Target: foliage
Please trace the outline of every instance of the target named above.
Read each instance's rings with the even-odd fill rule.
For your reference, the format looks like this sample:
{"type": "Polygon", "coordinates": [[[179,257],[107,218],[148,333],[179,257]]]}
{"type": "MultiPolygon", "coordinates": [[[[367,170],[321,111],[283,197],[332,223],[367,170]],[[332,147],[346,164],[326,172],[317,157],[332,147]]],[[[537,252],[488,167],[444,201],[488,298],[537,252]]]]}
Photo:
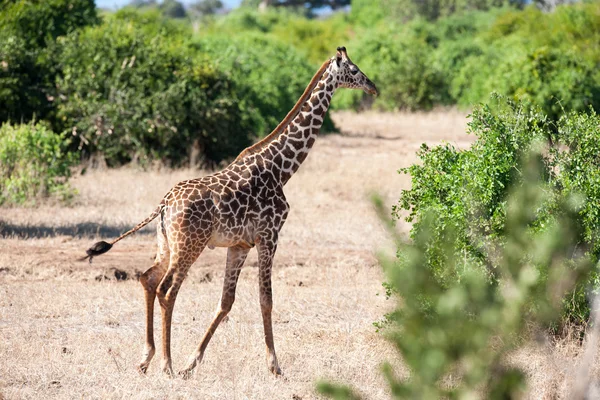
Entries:
{"type": "Polygon", "coordinates": [[[155,0],[133,0],[129,2],[128,7],[123,8],[122,10],[132,9],[136,9],[136,11],[147,12],[152,12],[157,11],[166,18],[179,19],[183,19],[187,18],[187,12],[182,2],[175,0],[164,0],[159,3],[155,0]]]}
{"type": "Polygon", "coordinates": [[[28,120],[36,116],[45,116],[50,105],[46,98],[45,87],[45,68],[37,62],[36,52],[31,51],[23,38],[15,35],[3,37],[0,41],[0,121],[19,121],[23,119],[28,120]]]}
{"type": "Polygon", "coordinates": [[[72,196],[74,192],[69,188],[67,181],[70,175],[70,168],[73,164],[74,156],[66,151],[68,141],[63,137],[54,133],[42,124],[31,124],[13,125],[6,123],[0,127],[0,205],[7,204],[14,204],[33,203],[35,199],[52,195],[64,200],[72,196]]]}
{"type": "Polygon", "coordinates": [[[313,16],[312,12],[317,9],[328,7],[333,10],[349,6],[351,2],[350,0],[242,0],[242,6],[249,7],[258,7],[262,9],[267,9],[270,7],[285,7],[303,11],[308,11],[308,15],[313,16]]]}
{"type": "Polygon", "coordinates": [[[50,94],[56,74],[55,66],[52,59],[51,48],[56,37],[67,34],[87,25],[95,24],[99,22],[93,0],[65,0],[31,1],[20,0],[0,2],[0,122],[13,121],[28,121],[35,118],[42,119],[46,118],[54,111],[50,94]]]}
{"type": "Polygon", "coordinates": [[[97,14],[94,0],[20,0],[0,3],[0,32],[13,34],[23,39],[28,46],[40,48],[45,47],[47,41],[57,38],[84,26],[97,24],[99,20],[97,14]]]}
{"type": "MultiPolygon", "coordinates": [[[[501,399],[520,397],[525,387],[525,375],[520,369],[507,365],[506,355],[528,342],[532,332],[539,336],[557,321],[563,297],[577,282],[584,282],[592,264],[580,246],[582,224],[579,217],[581,198],[576,195],[554,196],[548,186],[542,153],[534,152],[525,155],[519,169],[523,175],[523,182],[510,187],[506,208],[506,225],[499,246],[486,249],[491,264],[483,271],[478,264],[455,253],[455,244],[451,239],[456,229],[449,225],[444,227],[441,242],[437,237],[437,214],[432,209],[422,214],[419,231],[414,234],[412,244],[403,244],[397,235],[398,259],[379,257],[390,282],[400,297],[397,308],[391,316],[387,334],[398,349],[412,376],[408,380],[397,379],[390,364],[384,365],[383,371],[394,398],[438,399],[443,398],[463,399],[478,398],[501,399]],[[462,279],[444,284],[437,278],[428,261],[433,241],[438,250],[448,254],[443,266],[451,270],[463,269],[462,279]],[[549,201],[555,204],[556,215],[541,233],[530,228],[539,220],[539,212],[549,201]],[[532,302],[538,306],[531,310],[532,302]]],[[[324,394],[336,394],[338,398],[353,398],[350,389],[326,384],[324,394]]],[[[377,204],[380,215],[386,214],[379,200],[377,204]]]]}
{"type": "MultiPolygon", "coordinates": [[[[281,41],[254,34],[249,34],[242,37],[224,38],[220,36],[207,36],[195,42],[195,47],[200,51],[209,55],[215,62],[216,67],[227,74],[235,83],[238,91],[239,101],[239,106],[251,120],[252,131],[260,136],[267,134],[279,123],[292,108],[306,87],[316,70],[296,51],[289,48],[281,41]]],[[[323,127],[323,131],[330,131],[334,128],[330,118],[326,116],[323,127]]]]}
{"type": "Polygon", "coordinates": [[[173,18],[187,18],[187,13],[182,3],[176,0],[163,0],[159,7],[163,14],[168,17],[173,18]]]}
{"type": "Polygon", "coordinates": [[[453,15],[459,15],[475,11],[485,11],[509,5],[521,7],[528,2],[521,0],[506,1],[504,0],[456,0],[452,1],[436,0],[372,0],[368,1],[362,0],[356,0],[352,2],[352,19],[363,26],[369,25],[385,19],[390,19],[397,23],[401,23],[409,21],[416,18],[422,18],[429,21],[435,21],[439,19],[453,15]]]}
{"type": "Polygon", "coordinates": [[[199,0],[191,3],[189,7],[191,11],[201,16],[212,15],[223,8],[223,4],[221,0],[199,0]]]}
{"type": "Polygon", "coordinates": [[[218,161],[239,151],[250,143],[250,127],[237,102],[235,85],[214,67],[208,59],[191,51],[182,38],[168,34],[158,21],[154,33],[148,28],[140,29],[133,19],[125,22],[118,17],[98,27],[90,28],[60,40],[59,68],[64,72],[57,82],[57,115],[63,129],[76,136],[79,148],[88,154],[99,152],[111,166],[135,159],[142,161],[157,159],[177,165],[187,161],[192,148],[198,149],[209,160],[218,161]]]}
{"type": "MultiPolygon", "coordinates": [[[[600,3],[596,2],[560,6],[553,13],[542,13],[533,6],[520,10],[505,8],[493,8],[488,11],[458,12],[430,23],[424,18],[414,18],[402,25],[391,7],[385,15],[377,14],[377,8],[358,2],[352,11],[350,20],[363,27],[348,45],[348,49],[358,49],[362,67],[374,71],[372,78],[381,90],[381,94],[373,106],[387,110],[406,108],[413,109],[427,109],[437,105],[458,105],[469,108],[473,103],[485,102],[492,91],[539,106],[553,120],[558,120],[563,111],[587,111],[591,105],[597,111],[600,107],[600,77],[597,66],[600,62],[600,3]]],[[[344,94],[334,105],[344,108],[362,108],[366,98],[358,93],[344,94]]]]}
{"type": "MultiPolygon", "coordinates": [[[[174,165],[185,163],[192,145],[208,160],[216,161],[236,154],[245,144],[271,130],[289,110],[320,63],[332,56],[335,48],[345,45],[353,59],[377,85],[381,94],[376,100],[359,91],[341,90],[333,99],[332,108],[364,108],[426,110],[437,106],[458,105],[464,107],[486,100],[493,91],[538,107],[555,123],[564,112],[600,109],[600,2],[591,2],[561,6],[549,14],[533,8],[496,7],[496,0],[463,0],[451,3],[420,2],[419,7],[438,7],[436,20],[422,12],[408,14],[407,0],[353,1],[350,14],[336,13],[325,18],[310,18],[291,7],[270,7],[261,12],[245,6],[223,15],[200,18],[192,24],[189,18],[175,19],[164,14],[164,8],[177,2],[137,1],[115,13],[107,13],[100,22],[92,0],[11,0],[0,3],[0,122],[46,120],[55,132],[76,128],[77,136],[72,148],[83,150],[83,158],[100,151],[113,166],[134,159],[148,160],[154,157],[174,165]]],[[[213,10],[219,3],[197,2],[213,10]]],[[[324,130],[334,129],[330,119],[325,120],[324,130]]]]}
{"type": "MultiPolygon", "coordinates": [[[[418,109],[429,109],[435,104],[442,103],[443,92],[438,89],[444,84],[441,72],[435,65],[429,61],[429,53],[425,39],[412,32],[399,32],[393,27],[383,27],[377,30],[365,32],[358,41],[349,45],[348,49],[353,49],[352,58],[356,60],[362,70],[382,89],[380,95],[375,101],[374,106],[387,110],[406,108],[413,110],[418,109]]],[[[334,106],[338,108],[362,108],[367,100],[365,94],[358,92],[347,92],[339,96],[334,102],[334,106]]]]}
{"type": "Polygon", "coordinates": [[[287,44],[292,48],[285,51],[297,51],[316,66],[333,56],[336,48],[346,43],[350,33],[350,28],[346,17],[342,14],[337,14],[325,20],[308,19],[298,14],[282,8],[271,9],[261,12],[245,7],[241,7],[215,22],[213,26],[206,28],[210,36],[234,37],[239,36],[244,37],[250,32],[264,35],[268,39],[274,38],[287,44]]]}
{"type": "Polygon", "coordinates": [[[599,6],[594,4],[583,7],[572,6],[561,8],[549,16],[531,8],[521,12],[508,12],[497,19],[490,30],[481,34],[481,39],[489,43],[482,50],[465,61],[464,66],[455,76],[451,91],[461,105],[466,105],[485,100],[492,90],[510,96],[514,99],[525,100],[538,105],[554,120],[558,120],[564,110],[586,111],[590,105],[596,109],[600,106],[600,81],[596,66],[600,58],[600,52],[589,47],[587,35],[595,36],[600,24],[600,18],[590,18],[590,13],[599,6]]]}
{"type": "MultiPolygon", "coordinates": [[[[353,57],[360,60],[361,67],[380,88],[381,93],[374,103],[374,107],[386,110],[405,109],[429,109],[436,105],[449,105],[458,102],[450,90],[452,82],[466,61],[475,55],[482,54],[481,46],[473,37],[494,20],[494,13],[473,12],[442,19],[433,24],[421,19],[416,19],[400,27],[394,23],[380,24],[374,28],[366,29],[347,46],[353,49],[353,57]]],[[[362,108],[368,98],[360,93],[346,93],[334,102],[335,106],[341,108],[362,108]]]]}
{"type": "MultiPolygon", "coordinates": [[[[600,116],[593,111],[587,114],[582,113],[563,116],[560,121],[557,132],[554,138],[556,142],[551,152],[555,159],[554,168],[560,171],[557,177],[557,186],[566,193],[576,192],[582,194],[586,200],[581,209],[580,214],[584,228],[584,240],[589,243],[591,252],[596,259],[600,259],[600,210],[598,206],[600,202],[600,161],[597,156],[600,152],[600,116]]],[[[583,300],[586,294],[583,289],[575,293],[571,304],[575,308],[579,303],[586,306],[579,310],[579,314],[588,316],[587,303],[583,300]]],[[[597,295],[600,291],[600,271],[595,270],[590,279],[591,290],[597,295]]]]}
{"type": "Polygon", "coordinates": [[[182,37],[191,36],[192,32],[191,27],[184,21],[165,17],[161,11],[155,7],[136,9],[132,7],[124,7],[108,17],[106,22],[110,23],[114,21],[129,25],[134,29],[140,31],[149,36],[161,35],[173,37],[175,44],[182,44],[182,37]]]}
{"type": "MultiPolygon", "coordinates": [[[[460,151],[448,144],[431,148],[424,145],[419,153],[422,164],[400,170],[412,176],[412,189],[403,191],[399,202],[393,209],[395,218],[401,218],[405,211],[409,212],[406,220],[414,222],[411,237],[416,238],[425,227],[430,231],[425,257],[427,266],[440,285],[447,287],[464,278],[465,268],[461,263],[478,266],[481,271],[492,271],[498,265],[489,259],[489,250],[504,247],[507,224],[507,200],[508,188],[525,184],[523,171],[518,166],[519,159],[541,141],[547,143],[547,157],[543,158],[543,177],[547,185],[546,203],[540,204],[530,225],[532,232],[545,232],[554,220],[560,216],[556,200],[577,193],[586,195],[580,213],[585,234],[579,240],[589,244],[590,255],[597,261],[600,257],[597,226],[600,222],[597,207],[600,200],[600,184],[596,178],[598,167],[595,157],[588,159],[599,147],[594,139],[600,136],[600,118],[592,111],[590,115],[573,113],[562,117],[556,126],[540,111],[496,97],[497,105],[494,112],[489,105],[476,108],[469,123],[470,131],[478,137],[470,149],[460,151]],[[436,215],[435,221],[423,223],[425,216],[431,213],[436,215]],[[449,268],[448,261],[453,257],[463,261],[450,264],[457,269],[449,268]],[[451,240],[445,237],[449,229],[453,230],[451,240]],[[451,241],[453,251],[449,252],[445,246],[451,241]]],[[[585,325],[589,314],[589,307],[586,297],[586,286],[591,283],[598,289],[598,275],[595,271],[590,281],[576,287],[564,304],[562,324],[566,322],[585,325]]],[[[490,274],[489,279],[494,280],[496,275],[490,274]]]]}

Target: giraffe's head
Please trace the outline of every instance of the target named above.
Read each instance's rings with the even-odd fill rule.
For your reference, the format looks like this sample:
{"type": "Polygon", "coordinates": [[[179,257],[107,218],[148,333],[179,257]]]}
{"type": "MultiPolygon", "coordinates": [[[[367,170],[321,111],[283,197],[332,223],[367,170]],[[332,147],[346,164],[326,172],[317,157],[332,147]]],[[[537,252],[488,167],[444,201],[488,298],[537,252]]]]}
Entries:
{"type": "Polygon", "coordinates": [[[376,86],[348,57],[345,47],[339,47],[338,46],[336,56],[331,60],[334,65],[334,69],[337,73],[338,86],[353,89],[361,89],[370,94],[377,95],[378,93],[376,86]]]}

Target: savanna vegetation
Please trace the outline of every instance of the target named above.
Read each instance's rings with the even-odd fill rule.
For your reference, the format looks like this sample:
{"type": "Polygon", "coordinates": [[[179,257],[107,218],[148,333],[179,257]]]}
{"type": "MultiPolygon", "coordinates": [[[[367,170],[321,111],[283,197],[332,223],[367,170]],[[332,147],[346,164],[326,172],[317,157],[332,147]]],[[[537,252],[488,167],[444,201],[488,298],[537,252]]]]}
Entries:
{"type": "MultiPolygon", "coordinates": [[[[308,2],[313,8],[305,8],[293,2],[247,2],[228,13],[214,14],[224,6],[219,1],[200,1],[185,9],[176,1],[136,1],[116,12],[99,11],[92,0],[62,0],[38,1],[12,0],[0,4],[0,85],[0,123],[26,123],[42,121],[56,134],[71,138],[68,150],[80,160],[100,160],[113,167],[133,161],[144,164],[156,161],[174,166],[227,160],[248,144],[270,131],[291,107],[319,64],[341,43],[382,91],[375,101],[356,91],[340,92],[332,105],[338,109],[426,110],[436,106],[455,105],[467,108],[486,100],[492,91],[536,105],[552,120],[557,120],[564,112],[597,109],[600,96],[598,82],[600,2],[582,3],[561,6],[550,12],[541,12],[539,7],[490,1],[446,3],[433,1],[424,4],[403,0],[373,2],[354,1],[348,10],[317,18],[319,7],[331,3],[336,10],[348,4],[341,2],[308,2]]],[[[334,127],[328,119],[324,131],[334,127]]]]}

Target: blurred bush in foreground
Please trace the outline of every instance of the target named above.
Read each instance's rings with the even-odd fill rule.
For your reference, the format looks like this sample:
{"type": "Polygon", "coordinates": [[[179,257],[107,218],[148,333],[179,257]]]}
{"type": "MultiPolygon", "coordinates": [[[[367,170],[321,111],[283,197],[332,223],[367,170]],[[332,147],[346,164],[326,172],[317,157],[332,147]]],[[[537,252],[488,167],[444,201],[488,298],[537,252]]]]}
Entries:
{"type": "MultiPolygon", "coordinates": [[[[508,363],[508,356],[517,349],[544,335],[560,322],[565,297],[578,285],[585,284],[593,263],[582,242],[584,227],[581,220],[582,197],[576,194],[555,195],[548,183],[543,153],[534,151],[523,152],[517,167],[522,177],[521,182],[510,185],[505,198],[505,224],[501,234],[493,240],[478,241],[478,233],[472,233],[469,240],[485,259],[484,269],[478,260],[457,252],[453,238],[460,230],[451,224],[439,225],[438,210],[429,209],[420,213],[419,229],[413,233],[411,244],[403,244],[399,235],[395,237],[398,247],[397,259],[379,258],[388,278],[389,287],[398,295],[398,307],[389,316],[385,334],[397,348],[410,371],[410,379],[397,379],[390,364],[384,364],[383,371],[393,397],[411,399],[470,399],[475,398],[498,399],[517,398],[525,394],[526,378],[524,372],[508,363]],[[441,280],[438,270],[430,267],[431,252],[445,255],[438,266],[441,270],[460,271],[460,279],[441,280]],[[554,213],[551,218],[544,218],[544,230],[536,229],[540,222],[540,211],[546,208],[552,202],[554,213]]],[[[337,399],[359,398],[347,387],[320,382],[318,386],[321,392],[337,399]]],[[[378,212],[386,219],[386,212],[378,199],[378,212]]],[[[394,223],[388,221],[392,232],[394,223]]]]}

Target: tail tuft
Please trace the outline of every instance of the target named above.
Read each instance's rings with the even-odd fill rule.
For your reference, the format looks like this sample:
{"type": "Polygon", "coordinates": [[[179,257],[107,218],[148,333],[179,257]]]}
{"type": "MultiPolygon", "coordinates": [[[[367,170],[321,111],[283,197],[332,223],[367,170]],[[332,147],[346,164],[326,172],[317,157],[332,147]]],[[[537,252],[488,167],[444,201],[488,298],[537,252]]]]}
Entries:
{"type": "Polygon", "coordinates": [[[104,241],[101,241],[96,243],[86,251],[87,256],[80,259],[80,261],[82,261],[88,258],[90,263],[92,262],[92,258],[96,256],[98,256],[105,253],[111,249],[113,245],[109,243],[104,241]]]}

